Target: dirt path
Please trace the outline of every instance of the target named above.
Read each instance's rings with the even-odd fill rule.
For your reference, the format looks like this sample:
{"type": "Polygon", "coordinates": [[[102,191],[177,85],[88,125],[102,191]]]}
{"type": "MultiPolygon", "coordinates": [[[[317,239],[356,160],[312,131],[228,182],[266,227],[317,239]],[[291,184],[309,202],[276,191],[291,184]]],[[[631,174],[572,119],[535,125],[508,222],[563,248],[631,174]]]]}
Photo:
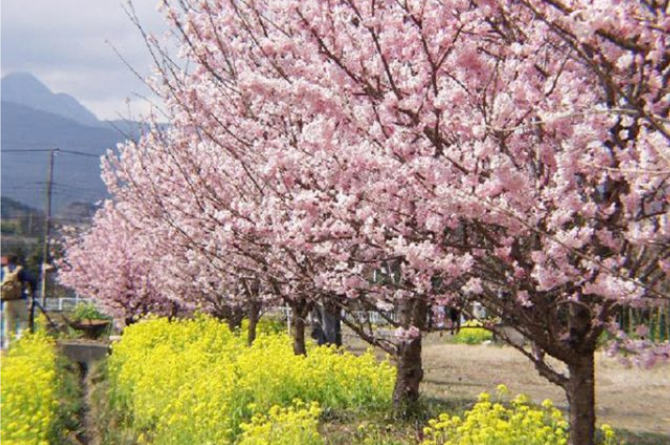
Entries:
{"type": "MultiPolygon", "coordinates": [[[[507,384],[511,395],[523,393],[529,396],[533,402],[540,403],[549,397],[560,409],[568,410],[567,400],[562,390],[539,375],[530,361],[514,348],[500,345],[468,345],[451,343],[448,335],[430,334],[424,340],[422,356],[425,374],[421,389],[422,394],[447,401],[456,407],[469,408],[481,392],[486,391],[494,395],[497,384],[507,384]]],[[[624,366],[615,359],[609,358],[599,352],[596,357],[596,396],[598,424],[608,423],[616,428],[625,429],[635,433],[651,433],[667,435],[670,445],[670,362],[648,370],[624,366]]],[[[369,346],[351,333],[345,331],[345,344],[351,351],[362,352],[369,346]]],[[[385,357],[384,353],[380,351],[379,357],[385,357]]]]}
{"type": "MultiPolygon", "coordinates": [[[[454,401],[471,401],[482,391],[494,392],[497,384],[504,383],[509,387],[511,394],[525,393],[536,403],[550,397],[560,408],[568,408],[563,392],[540,376],[529,361],[514,348],[503,346],[473,346],[447,343],[442,339],[429,339],[424,347],[424,359],[425,377],[422,391],[428,395],[454,401]]],[[[598,424],[606,423],[635,432],[650,432],[670,435],[670,363],[648,370],[625,367],[616,361],[599,353],[596,359],[596,389],[598,424]]]]}
{"type": "Polygon", "coordinates": [[[81,389],[82,405],[79,414],[79,422],[80,428],[75,437],[70,438],[73,443],[79,445],[97,445],[101,443],[100,436],[101,432],[97,430],[97,424],[98,409],[95,402],[92,398],[93,381],[95,373],[90,371],[97,368],[97,363],[105,359],[109,349],[109,345],[103,342],[97,341],[79,339],[77,340],[65,340],[58,342],[62,353],[77,366],[78,370],[79,382],[81,389]]]}

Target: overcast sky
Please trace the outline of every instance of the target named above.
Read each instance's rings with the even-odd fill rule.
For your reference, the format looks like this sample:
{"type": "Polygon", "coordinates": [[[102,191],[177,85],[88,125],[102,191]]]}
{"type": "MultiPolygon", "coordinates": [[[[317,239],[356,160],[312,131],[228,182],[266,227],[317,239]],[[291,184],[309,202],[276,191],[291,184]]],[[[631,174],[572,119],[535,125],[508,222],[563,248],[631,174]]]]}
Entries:
{"type": "MultiPolygon", "coordinates": [[[[137,114],[148,106],[134,94],[148,95],[149,91],[130,71],[112,49],[110,42],[136,70],[145,75],[150,73],[151,61],[140,34],[122,9],[127,0],[1,0],[1,67],[3,76],[12,72],[31,72],[53,91],[67,93],[75,97],[101,119],[116,119],[120,116],[138,118],[137,114]],[[132,117],[129,115],[126,98],[130,99],[132,117]]],[[[134,6],[145,29],[161,34],[166,28],[161,14],[156,11],[158,0],[134,0],[134,6]]]]}

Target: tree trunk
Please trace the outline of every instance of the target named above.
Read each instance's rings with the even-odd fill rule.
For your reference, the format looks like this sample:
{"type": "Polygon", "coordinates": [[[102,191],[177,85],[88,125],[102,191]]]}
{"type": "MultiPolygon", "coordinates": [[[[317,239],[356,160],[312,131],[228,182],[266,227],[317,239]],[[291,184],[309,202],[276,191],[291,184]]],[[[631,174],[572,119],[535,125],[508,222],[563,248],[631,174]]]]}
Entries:
{"type": "Polygon", "coordinates": [[[251,346],[256,338],[257,332],[257,328],[261,306],[260,302],[253,300],[249,302],[248,312],[248,316],[249,320],[247,337],[248,345],[251,346]]]}
{"type": "Polygon", "coordinates": [[[230,307],[226,319],[228,325],[231,332],[237,332],[240,330],[244,316],[244,312],[240,308],[236,307],[230,307]]]}
{"type": "Polygon", "coordinates": [[[306,346],[305,337],[306,321],[309,310],[309,306],[304,298],[302,298],[295,300],[290,300],[289,304],[292,310],[292,321],[293,347],[295,355],[306,355],[306,346]]]}
{"type": "Polygon", "coordinates": [[[177,318],[179,313],[180,307],[179,303],[172,301],[170,303],[170,312],[168,318],[171,321],[177,318]]]}
{"type": "Polygon", "coordinates": [[[243,310],[237,306],[228,305],[224,305],[217,308],[212,314],[216,318],[225,322],[232,333],[239,330],[241,326],[245,314],[243,310]]]}
{"type": "Polygon", "coordinates": [[[595,423],[596,419],[595,410],[595,386],[594,363],[594,352],[580,357],[572,363],[568,364],[569,374],[569,378],[565,389],[570,407],[569,419],[570,431],[570,445],[594,445],[595,441],[595,423]]]}
{"type": "MultiPolygon", "coordinates": [[[[413,338],[408,338],[401,341],[397,348],[397,375],[393,395],[393,403],[395,412],[404,417],[414,412],[419,398],[419,387],[423,378],[422,359],[422,339],[419,335],[413,338]]],[[[427,302],[423,299],[411,299],[400,301],[398,309],[399,323],[406,330],[413,326],[420,330],[425,327],[428,307],[427,302]]]]}
{"type": "Polygon", "coordinates": [[[321,309],[324,333],[326,344],[340,346],[342,345],[341,328],[341,315],[339,307],[336,305],[325,303],[321,309]]]}
{"type": "Polygon", "coordinates": [[[403,343],[398,347],[397,368],[397,375],[393,395],[393,402],[396,412],[404,414],[412,409],[419,398],[419,387],[423,377],[422,360],[421,362],[422,340],[420,336],[403,343]]]}

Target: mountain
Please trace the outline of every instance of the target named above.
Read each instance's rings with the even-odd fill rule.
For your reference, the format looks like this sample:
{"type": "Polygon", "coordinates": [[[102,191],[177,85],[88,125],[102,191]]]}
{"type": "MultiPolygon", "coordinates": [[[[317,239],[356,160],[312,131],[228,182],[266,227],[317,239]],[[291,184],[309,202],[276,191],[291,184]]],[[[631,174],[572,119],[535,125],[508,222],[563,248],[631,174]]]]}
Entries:
{"type": "Polygon", "coordinates": [[[75,225],[83,221],[90,221],[100,206],[92,203],[84,202],[72,202],[58,211],[54,218],[57,221],[69,225],[75,225]]]}
{"type": "Polygon", "coordinates": [[[43,212],[3,196],[0,203],[2,218],[2,237],[0,249],[4,252],[8,244],[16,244],[17,238],[37,238],[43,233],[45,220],[43,212]]]}
{"type": "Polygon", "coordinates": [[[66,94],[55,94],[34,76],[28,73],[13,73],[3,77],[1,81],[2,99],[3,102],[11,102],[38,110],[47,112],[61,116],[72,120],[82,125],[97,126],[101,124],[95,115],[78,102],[75,98],[66,94]]]}
{"type": "Polygon", "coordinates": [[[9,198],[3,196],[0,200],[0,211],[2,219],[15,219],[31,215],[35,215],[44,216],[40,210],[33,208],[9,198]]]}
{"type": "Polygon", "coordinates": [[[112,127],[87,126],[59,115],[39,110],[33,108],[2,100],[1,104],[2,120],[2,137],[3,149],[26,149],[35,148],[35,144],[42,148],[83,149],[91,154],[102,155],[105,149],[101,145],[114,146],[122,136],[121,132],[115,131],[112,127]],[[9,144],[6,148],[3,144],[9,144]]]}
{"type": "Polygon", "coordinates": [[[2,196],[8,197],[27,205],[40,209],[45,209],[47,175],[50,149],[60,149],[64,152],[57,152],[54,159],[52,205],[54,212],[75,201],[95,202],[107,197],[106,189],[100,177],[100,157],[108,150],[124,139],[120,133],[106,128],[85,126],[64,117],[9,102],[2,101],[1,106],[1,186],[2,196]]]}
{"type": "Polygon", "coordinates": [[[100,121],[74,98],[67,95],[54,94],[41,82],[30,74],[12,74],[2,78],[1,127],[1,179],[0,190],[3,196],[38,209],[45,209],[50,150],[59,149],[55,154],[52,183],[52,210],[55,215],[62,212],[64,219],[80,219],[91,213],[91,205],[109,196],[100,176],[101,156],[127,139],[135,139],[149,127],[130,121],[100,121]]]}

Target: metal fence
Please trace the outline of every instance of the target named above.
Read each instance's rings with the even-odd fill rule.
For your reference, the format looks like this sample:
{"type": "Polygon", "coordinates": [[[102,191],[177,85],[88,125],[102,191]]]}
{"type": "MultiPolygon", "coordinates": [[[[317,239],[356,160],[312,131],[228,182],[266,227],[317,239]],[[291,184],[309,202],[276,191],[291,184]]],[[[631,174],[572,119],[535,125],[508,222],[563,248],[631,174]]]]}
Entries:
{"type": "Polygon", "coordinates": [[[621,309],[617,317],[617,321],[622,330],[631,335],[639,335],[637,331],[641,325],[645,326],[647,333],[643,336],[648,339],[654,341],[662,342],[670,340],[670,306],[665,306],[660,307],[640,309],[636,308],[625,308],[621,309]]]}
{"type": "MultiPolygon", "coordinates": [[[[353,322],[368,322],[375,325],[388,325],[388,319],[395,321],[397,321],[397,317],[395,313],[391,312],[384,312],[383,315],[376,311],[343,311],[343,317],[353,322]]],[[[265,314],[270,314],[285,320],[290,320],[292,317],[292,309],[288,306],[278,306],[267,310],[265,314]]]]}
{"type": "Polygon", "coordinates": [[[93,301],[89,299],[77,297],[71,298],[47,298],[46,301],[45,310],[52,312],[58,312],[69,311],[73,309],[77,304],[82,303],[88,303],[93,301]]]}
{"type": "Polygon", "coordinates": [[[397,317],[395,313],[391,312],[384,312],[383,315],[379,312],[367,311],[353,311],[349,312],[345,312],[344,315],[345,318],[353,322],[368,322],[374,325],[384,326],[389,324],[389,319],[397,323],[397,317]]]}

